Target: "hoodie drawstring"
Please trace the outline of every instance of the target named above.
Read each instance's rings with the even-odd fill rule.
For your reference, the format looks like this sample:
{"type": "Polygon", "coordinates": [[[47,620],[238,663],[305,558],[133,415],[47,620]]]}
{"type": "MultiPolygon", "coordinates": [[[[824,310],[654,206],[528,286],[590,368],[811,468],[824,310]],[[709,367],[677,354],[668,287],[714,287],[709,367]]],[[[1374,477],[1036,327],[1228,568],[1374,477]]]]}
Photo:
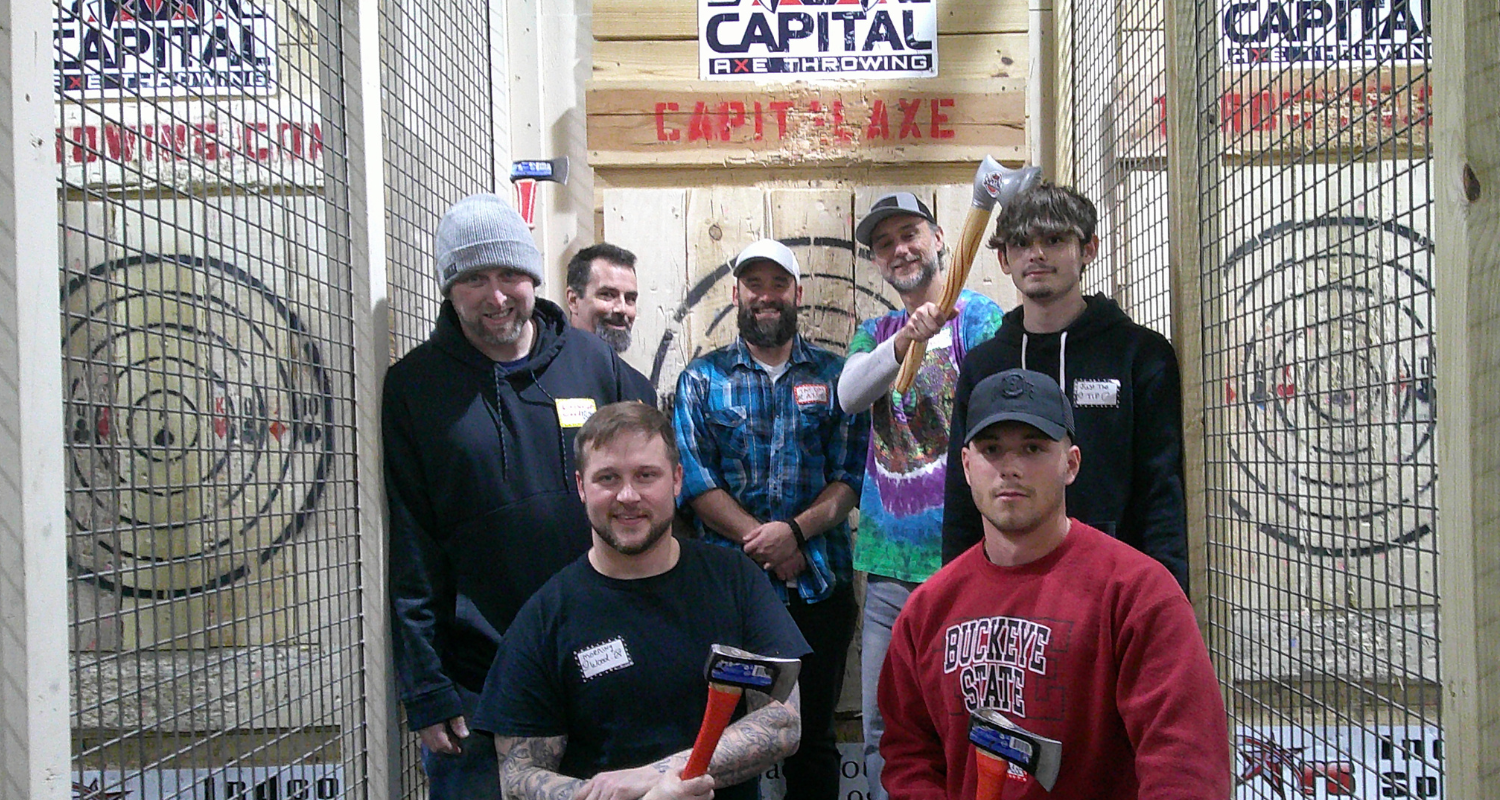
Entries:
{"type": "Polygon", "coordinates": [[[1067,386],[1065,376],[1066,366],[1066,342],[1068,334],[1067,331],[1063,331],[1060,338],[1059,369],[1058,383],[1065,396],[1067,395],[1067,386]]]}
{"type": "Polygon", "coordinates": [[[503,378],[503,371],[498,364],[492,367],[492,374],[494,382],[495,398],[495,406],[491,413],[492,417],[500,443],[500,458],[501,474],[505,475],[508,471],[508,459],[506,437],[503,422],[500,415],[504,409],[502,398],[501,382],[503,378]]]}
{"type": "MultiPolygon", "coordinates": [[[[1068,333],[1065,329],[1060,335],[1059,356],[1058,383],[1064,394],[1068,394],[1066,379],[1066,344],[1068,333]]],[[[1023,331],[1020,358],[1020,369],[1027,370],[1027,351],[1029,343],[1029,335],[1023,331]]]]}
{"type": "MultiPolygon", "coordinates": [[[[560,424],[558,430],[558,441],[560,464],[565,465],[568,463],[566,442],[564,433],[560,424]]],[[[557,403],[556,398],[552,395],[540,384],[535,373],[534,369],[527,368],[531,375],[532,384],[556,407],[557,403]]]]}

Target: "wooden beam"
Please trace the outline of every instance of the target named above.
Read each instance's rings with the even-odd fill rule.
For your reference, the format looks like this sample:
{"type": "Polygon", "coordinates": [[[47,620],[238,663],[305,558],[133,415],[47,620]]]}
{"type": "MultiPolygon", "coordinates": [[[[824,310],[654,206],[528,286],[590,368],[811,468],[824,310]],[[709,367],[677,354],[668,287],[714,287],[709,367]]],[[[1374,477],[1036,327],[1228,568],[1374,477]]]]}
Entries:
{"type": "MultiPolygon", "coordinates": [[[[683,0],[596,0],[593,7],[593,33],[596,40],[696,40],[698,36],[697,3],[683,0]]],[[[1027,4],[1013,0],[938,0],[937,25],[941,34],[970,33],[1025,33],[1027,26],[1027,4]]]]}
{"type": "MultiPolygon", "coordinates": [[[[696,40],[677,40],[655,41],[645,44],[638,40],[607,39],[594,42],[592,78],[597,82],[658,80],[665,81],[696,81],[699,77],[698,44],[696,40]]],[[[1015,81],[1018,87],[1023,84],[1029,61],[1027,38],[1024,33],[981,33],[977,34],[941,34],[938,38],[938,60],[939,80],[975,80],[994,79],[1015,81]]],[[[923,81],[906,81],[899,85],[920,86],[923,81]]]]}
{"type": "Polygon", "coordinates": [[[1457,0],[1433,6],[1434,105],[1442,111],[1434,120],[1435,292],[1440,310],[1437,318],[1439,414],[1438,418],[1440,595],[1439,622],[1444,690],[1445,796],[1457,798],[1500,797],[1500,659],[1500,550],[1500,397],[1496,376],[1500,374],[1500,91],[1499,20],[1493,0],[1457,0]]]}

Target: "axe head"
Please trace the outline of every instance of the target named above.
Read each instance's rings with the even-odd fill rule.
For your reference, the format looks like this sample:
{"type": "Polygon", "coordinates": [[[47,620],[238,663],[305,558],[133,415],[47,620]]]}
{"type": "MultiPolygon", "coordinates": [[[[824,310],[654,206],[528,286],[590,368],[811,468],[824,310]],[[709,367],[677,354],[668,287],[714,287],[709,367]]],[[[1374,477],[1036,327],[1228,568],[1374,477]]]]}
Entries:
{"type": "Polygon", "coordinates": [[[547,160],[524,160],[512,162],[509,179],[513,182],[524,179],[530,179],[540,181],[550,181],[566,184],[569,164],[567,156],[547,160]]]}
{"type": "Polygon", "coordinates": [[[801,665],[800,659],[763,656],[725,645],[716,644],[711,647],[711,651],[705,667],[705,674],[710,683],[733,686],[762,692],[778,702],[786,701],[796,681],[801,665]]]}
{"type": "Polygon", "coordinates": [[[1023,167],[1015,169],[1002,166],[990,156],[985,156],[974,176],[972,206],[990,212],[998,204],[1003,207],[1023,191],[1029,188],[1038,181],[1041,171],[1039,167],[1023,167]]]}
{"type": "Polygon", "coordinates": [[[976,748],[1017,766],[1034,777],[1045,790],[1051,791],[1058,777],[1061,757],[1061,742],[1026,731],[992,708],[980,708],[972,712],[968,738],[976,748]]]}

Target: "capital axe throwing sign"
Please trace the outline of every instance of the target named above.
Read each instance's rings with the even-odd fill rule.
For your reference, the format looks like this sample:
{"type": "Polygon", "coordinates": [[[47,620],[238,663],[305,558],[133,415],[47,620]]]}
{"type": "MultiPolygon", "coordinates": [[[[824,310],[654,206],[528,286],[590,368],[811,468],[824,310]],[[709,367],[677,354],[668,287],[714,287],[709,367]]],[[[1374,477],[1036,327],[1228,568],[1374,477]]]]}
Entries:
{"type": "Polygon", "coordinates": [[[1423,62],[1430,58],[1431,0],[1221,0],[1220,23],[1222,56],[1226,66],[1289,65],[1321,66],[1366,61],[1389,63],[1423,62]]]}
{"type": "Polygon", "coordinates": [[[121,97],[192,97],[204,95],[273,95],[277,90],[277,30],[268,8],[271,0],[63,0],[54,7],[55,90],[61,96],[89,99],[121,97]]]}
{"type": "Polygon", "coordinates": [[[798,0],[699,0],[700,79],[707,80],[804,80],[862,78],[886,79],[936,77],[938,67],[936,0],[798,0]]]}

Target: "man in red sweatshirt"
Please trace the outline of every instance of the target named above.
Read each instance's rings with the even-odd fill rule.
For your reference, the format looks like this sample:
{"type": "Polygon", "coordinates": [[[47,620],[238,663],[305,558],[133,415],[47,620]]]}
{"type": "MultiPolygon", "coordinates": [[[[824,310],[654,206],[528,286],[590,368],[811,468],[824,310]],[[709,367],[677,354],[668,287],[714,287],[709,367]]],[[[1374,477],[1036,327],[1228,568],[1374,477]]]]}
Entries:
{"type": "Polygon", "coordinates": [[[877,694],[885,721],[883,782],[892,800],[974,798],[976,787],[975,757],[967,737],[969,714],[978,707],[995,708],[1028,731],[1063,742],[1060,776],[1050,795],[1031,777],[1012,767],[1004,800],[1063,798],[1074,800],[1224,800],[1230,794],[1231,756],[1224,703],[1190,604],[1173,576],[1158,561],[1066,515],[1065,489],[1077,477],[1080,463],[1071,404],[1054,380],[1042,373],[1013,369],[987,377],[974,387],[962,439],[961,464],[983,523],[983,538],[914,591],[896,622],[877,694]]]}

